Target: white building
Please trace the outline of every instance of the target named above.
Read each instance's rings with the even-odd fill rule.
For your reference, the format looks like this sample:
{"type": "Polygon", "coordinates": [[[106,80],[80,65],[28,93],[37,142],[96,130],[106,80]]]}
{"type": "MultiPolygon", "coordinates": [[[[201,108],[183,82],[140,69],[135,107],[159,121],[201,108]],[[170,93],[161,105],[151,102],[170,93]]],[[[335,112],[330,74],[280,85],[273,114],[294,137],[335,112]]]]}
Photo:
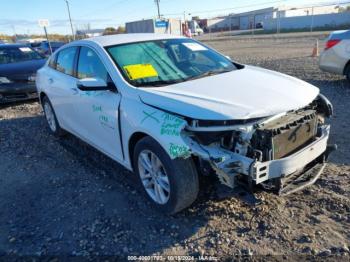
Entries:
{"type": "Polygon", "coordinates": [[[338,13],[338,6],[335,5],[331,6],[307,7],[289,7],[285,6],[277,7],[271,7],[247,12],[232,14],[217,22],[212,25],[212,29],[221,30],[245,30],[254,28],[260,23],[264,24],[264,20],[265,21],[277,18],[282,18],[300,16],[306,16],[338,13]]]}
{"type": "Polygon", "coordinates": [[[280,17],[290,17],[299,16],[316,15],[325,14],[338,13],[339,9],[339,6],[333,5],[334,6],[329,6],[309,7],[303,7],[299,8],[289,7],[280,7],[279,9],[280,17]]]}

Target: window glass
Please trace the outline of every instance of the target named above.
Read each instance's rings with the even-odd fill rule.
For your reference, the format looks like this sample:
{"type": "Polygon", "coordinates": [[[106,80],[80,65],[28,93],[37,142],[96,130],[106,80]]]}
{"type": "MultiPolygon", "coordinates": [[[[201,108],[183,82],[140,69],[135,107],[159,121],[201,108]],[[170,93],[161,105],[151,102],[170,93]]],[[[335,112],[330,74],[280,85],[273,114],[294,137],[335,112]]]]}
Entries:
{"type": "Polygon", "coordinates": [[[107,82],[108,80],[108,74],[106,69],[100,59],[94,51],[89,48],[85,47],[81,47],[80,52],[78,64],[78,78],[82,79],[83,78],[87,78],[91,77],[98,78],[102,79],[107,82]]]}
{"type": "Polygon", "coordinates": [[[49,62],[49,67],[56,69],[56,56],[51,56],[49,62]]]}
{"type": "Polygon", "coordinates": [[[0,64],[5,64],[22,62],[32,60],[37,60],[44,59],[44,57],[42,56],[30,47],[23,46],[17,47],[6,47],[0,48],[0,64]]]}
{"type": "Polygon", "coordinates": [[[57,58],[56,69],[61,72],[69,75],[73,75],[74,69],[74,60],[77,48],[78,47],[72,47],[64,49],[58,53],[57,58]]]}
{"type": "Polygon", "coordinates": [[[227,72],[238,69],[230,60],[211,49],[197,42],[190,39],[181,38],[181,39],[158,40],[112,46],[107,48],[108,53],[110,54],[114,61],[121,70],[126,80],[135,86],[145,87],[146,86],[158,86],[167,85],[227,72]]]}

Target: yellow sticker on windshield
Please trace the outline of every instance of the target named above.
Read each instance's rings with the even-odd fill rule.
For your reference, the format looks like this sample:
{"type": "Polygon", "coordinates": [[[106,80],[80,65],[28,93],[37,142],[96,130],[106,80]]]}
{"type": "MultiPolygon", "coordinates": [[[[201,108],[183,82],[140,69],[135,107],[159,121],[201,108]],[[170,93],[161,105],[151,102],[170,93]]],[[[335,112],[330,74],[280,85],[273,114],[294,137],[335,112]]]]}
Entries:
{"type": "Polygon", "coordinates": [[[155,69],[152,64],[137,64],[133,65],[128,65],[123,67],[127,74],[130,80],[135,80],[143,78],[157,77],[158,75],[157,71],[155,69]]]}

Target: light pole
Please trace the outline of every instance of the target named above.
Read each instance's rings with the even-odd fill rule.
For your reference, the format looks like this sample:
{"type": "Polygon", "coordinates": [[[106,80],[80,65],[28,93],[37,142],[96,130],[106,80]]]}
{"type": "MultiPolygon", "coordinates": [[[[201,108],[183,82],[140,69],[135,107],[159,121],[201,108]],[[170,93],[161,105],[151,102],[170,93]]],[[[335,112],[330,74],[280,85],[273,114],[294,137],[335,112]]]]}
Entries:
{"type": "Polygon", "coordinates": [[[156,5],[157,5],[158,16],[159,20],[161,17],[160,12],[160,8],[159,4],[160,0],[155,0],[156,5]]]}
{"type": "Polygon", "coordinates": [[[313,32],[314,18],[314,7],[312,7],[312,14],[311,21],[310,32],[313,32]]]}
{"type": "Polygon", "coordinates": [[[69,4],[68,0],[65,0],[67,7],[69,17],[70,23],[72,34],[73,40],[75,40],[75,36],[73,28],[71,16],[70,11],[69,4]]]}

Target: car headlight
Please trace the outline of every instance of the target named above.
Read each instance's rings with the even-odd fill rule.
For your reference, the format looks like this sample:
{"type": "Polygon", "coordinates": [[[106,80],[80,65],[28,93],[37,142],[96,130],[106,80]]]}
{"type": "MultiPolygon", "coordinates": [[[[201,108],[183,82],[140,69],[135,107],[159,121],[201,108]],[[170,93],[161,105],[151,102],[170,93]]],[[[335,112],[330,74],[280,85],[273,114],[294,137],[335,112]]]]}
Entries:
{"type": "Polygon", "coordinates": [[[13,82],[11,80],[6,77],[0,77],[0,84],[7,84],[13,82]]]}

